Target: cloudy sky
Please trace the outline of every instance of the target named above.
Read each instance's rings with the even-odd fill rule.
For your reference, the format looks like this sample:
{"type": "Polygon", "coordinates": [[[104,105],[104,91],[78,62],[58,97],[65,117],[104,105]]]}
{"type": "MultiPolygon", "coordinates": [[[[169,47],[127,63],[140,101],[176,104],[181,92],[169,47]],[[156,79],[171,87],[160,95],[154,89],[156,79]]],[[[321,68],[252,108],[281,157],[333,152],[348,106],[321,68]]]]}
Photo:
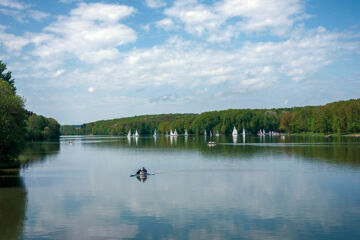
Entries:
{"type": "Polygon", "coordinates": [[[334,101],[360,97],[360,1],[312,0],[185,0],[166,1],[162,0],[113,0],[91,1],[61,0],[0,0],[0,58],[13,73],[19,94],[26,99],[26,107],[36,113],[55,118],[62,124],[71,124],[136,115],[166,113],[195,113],[232,108],[263,108],[317,105],[334,101]]]}

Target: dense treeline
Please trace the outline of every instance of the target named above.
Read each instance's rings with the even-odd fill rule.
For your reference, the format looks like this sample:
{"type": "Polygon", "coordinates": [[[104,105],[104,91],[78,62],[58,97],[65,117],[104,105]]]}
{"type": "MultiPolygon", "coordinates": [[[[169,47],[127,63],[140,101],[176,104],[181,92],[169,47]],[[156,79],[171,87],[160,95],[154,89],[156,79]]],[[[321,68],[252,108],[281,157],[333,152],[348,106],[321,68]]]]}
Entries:
{"type": "Polygon", "coordinates": [[[297,133],[306,132],[329,133],[336,133],[340,134],[347,133],[353,133],[360,132],[360,98],[355,100],[341,101],[332,103],[322,106],[313,107],[311,106],[299,108],[293,108],[281,115],[280,122],[280,129],[287,132],[297,133]]]}
{"type": "Polygon", "coordinates": [[[109,120],[104,120],[81,125],[82,126],[74,125],[67,125],[61,126],[61,135],[81,135],[85,134],[104,135],[118,135],[127,134],[129,130],[135,131],[136,128],[140,134],[152,134],[155,128],[156,128],[159,133],[165,133],[166,131],[170,131],[170,129],[178,129],[181,133],[183,129],[188,129],[190,126],[193,119],[196,115],[194,114],[162,114],[160,115],[149,115],[139,116],[109,120]]]}
{"type": "Polygon", "coordinates": [[[106,135],[120,135],[125,134],[131,129],[133,132],[136,128],[140,134],[151,134],[156,127],[159,133],[164,133],[176,129],[181,135],[186,128],[189,133],[200,134],[210,130],[214,133],[218,131],[223,134],[230,134],[234,126],[240,130],[244,127],[247,132],[255,134],[261,129],[268,131],[280,131],[290,133],[301,133],[308,132],[329,134],[330,133],[336,133],[340,134],[360,132],[360,99],[330,103],[324,106],[313,106],[289,108],[269,109],[232,109],[221,111],[206,112],[199,114],[169,114],[140,116],[93,122],[79,126],[67,125],[61,127],[61,134],[66,135],[83,134],[106,135]]]}
{"type": "Polygon", "coordinates": [[[0,166],[10,166],[10,163],[19,152],[26,139],[51,139],[58,138],[60,134],[60,126],[58,122],[51,118],[47,118],[33,113],[26,110],[24,106],[24,101],[20,96],[16,95],[15,81],[12,77],[10,71],[6,71],[6,65],[0,59],[0,166]]]}
{"type": "Polygon", "coordinates": [[[47,118],[41,115],[37,115],[33,113],[29,113],[26,122],[26,139],[31,140],[42,140],[57,139],[60,135],[60,125],[55,119],[51,118],[47,118]]]}

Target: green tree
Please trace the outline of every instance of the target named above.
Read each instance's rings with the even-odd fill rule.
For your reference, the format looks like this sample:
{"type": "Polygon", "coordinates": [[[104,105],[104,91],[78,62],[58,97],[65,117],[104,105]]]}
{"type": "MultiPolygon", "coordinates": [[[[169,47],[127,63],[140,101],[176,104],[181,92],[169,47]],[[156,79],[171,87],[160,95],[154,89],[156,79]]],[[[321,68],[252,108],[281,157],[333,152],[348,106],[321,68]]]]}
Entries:
{"type": "Polygon", "coordinates": [[[16,92],[15,81],[15,79],[12,79],[12,76],[10,71],[5,72],[7,68],[5,63],[3,63],[0,59],[0,78],[5,81],[9,84],[14,93],[16,92]]]}
{"type": "Polygon", "coordinates": [[[0,78],[0,155],[3,160],[12,157],[17,154],[22,145],[24,141],[25,129],[25,120],[26,118],[24,106],[24,102],[22,98],[16,95],[13,89],[8,82],[5,81],[0,78]]]}

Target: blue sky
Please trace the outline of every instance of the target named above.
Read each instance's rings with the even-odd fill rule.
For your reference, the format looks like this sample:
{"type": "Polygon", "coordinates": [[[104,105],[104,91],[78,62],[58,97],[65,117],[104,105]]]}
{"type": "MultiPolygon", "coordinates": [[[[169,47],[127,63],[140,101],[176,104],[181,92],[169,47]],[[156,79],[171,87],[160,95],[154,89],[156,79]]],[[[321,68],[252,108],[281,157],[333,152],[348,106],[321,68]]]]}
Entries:
{"type": "Polygon", "coordinates": [[[56,118],[61,124],[76,124],[97,120],[147,114],[170,113],[194,113],[232,108],[270,108],[325,104],[329,102],[360,97],[360,1],[284,0],[179,0],[173,1],[151,0],[119,0],[87,1],[65,0],[0,0],[0,59],[6,62],[15,79],[19,94],[25,98],[27,109],[43,115],[56,118]]]}

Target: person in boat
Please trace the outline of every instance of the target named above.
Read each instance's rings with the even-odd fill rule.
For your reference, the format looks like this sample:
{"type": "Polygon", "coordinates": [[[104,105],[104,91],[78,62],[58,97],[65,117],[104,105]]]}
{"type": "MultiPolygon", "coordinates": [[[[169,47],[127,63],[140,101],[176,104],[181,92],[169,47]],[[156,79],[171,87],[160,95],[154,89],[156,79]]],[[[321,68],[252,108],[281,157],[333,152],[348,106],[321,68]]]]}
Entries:
{"type": "Polygon", "coordinates": [[[138,175],[142,173],[145,173],[146,175],[147,171],[143,166],[142,168],[137,171],[136,174],[138,175]]]}

